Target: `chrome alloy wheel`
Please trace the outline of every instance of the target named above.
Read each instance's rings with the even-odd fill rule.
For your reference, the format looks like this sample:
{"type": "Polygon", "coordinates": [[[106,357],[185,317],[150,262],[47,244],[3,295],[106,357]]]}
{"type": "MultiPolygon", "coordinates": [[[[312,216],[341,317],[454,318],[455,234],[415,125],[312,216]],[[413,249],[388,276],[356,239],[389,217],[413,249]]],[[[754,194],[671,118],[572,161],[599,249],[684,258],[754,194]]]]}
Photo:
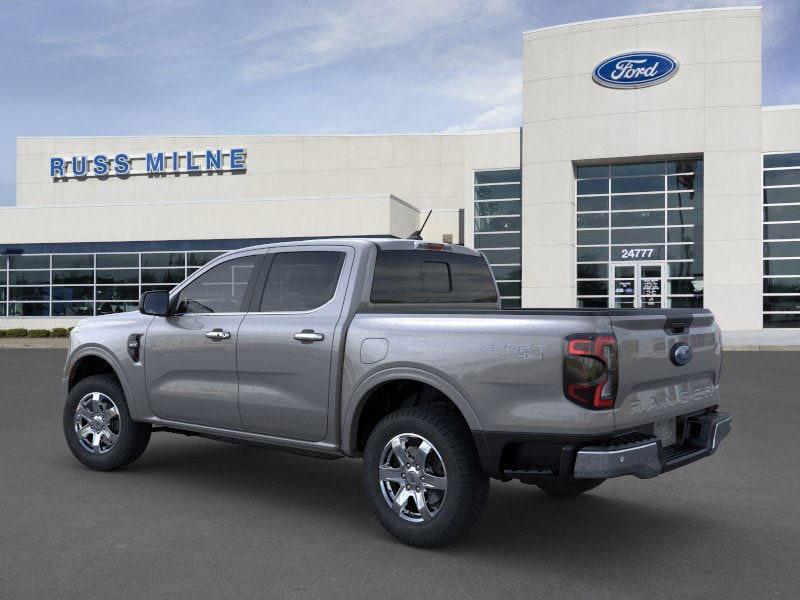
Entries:
{"type": "Polygon", "coordinates": [[[77,404],[74,419],[74,430],[82,446],[88,451],[94,454],[104,454],[113,448],[118,439],[120,431],[119,409],[108,395],[98,392],[94,392],[85,395],[77,404]]]}
{"type": "Polygon", "coordinates": [[[383,449],[379,466],[379,483],[384,498],[388,505],[398,516],[407,521],[420,523],[429,521],[434,518],[443,504],[447,489],[446,470],[441,456],[437,449],[424,437],[411,433],[402,433],[392,438],[383,449]]]}

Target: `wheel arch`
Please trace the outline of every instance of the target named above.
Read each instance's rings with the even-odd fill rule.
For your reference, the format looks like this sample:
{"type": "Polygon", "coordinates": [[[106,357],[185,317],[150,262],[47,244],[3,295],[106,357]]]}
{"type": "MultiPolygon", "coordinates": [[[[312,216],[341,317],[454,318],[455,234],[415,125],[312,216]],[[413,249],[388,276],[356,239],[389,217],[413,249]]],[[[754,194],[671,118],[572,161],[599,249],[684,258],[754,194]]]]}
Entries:
{"type": "Polygon", "coordinates": [[[122,387],[131,416],[135,418],[135,402],[131,402],[132,396],[130,387],[124,372],[116,358],[112,353],[100,347],[90,346],[75,352],[69,359],[65,373],[65,388],[67,395],[78,382],[93,375],[109,374],[114,376],[122,387]]]}
{"type": "Polygon", "coordinates": [[[399,367],[393,367],[374,373],[359,384],[351,396],[342,415],[342,450],[346,455],[355,456],[360,453],[358,446],[359,426],[366,407],[374,400],[376,391],[388,384],[397,383],[406,381],[428,386],[449,400],[471,430],[480,430],[481,428],[477,415],[462,392],[451,383],[439,375],[419,368],[399,367]]]}

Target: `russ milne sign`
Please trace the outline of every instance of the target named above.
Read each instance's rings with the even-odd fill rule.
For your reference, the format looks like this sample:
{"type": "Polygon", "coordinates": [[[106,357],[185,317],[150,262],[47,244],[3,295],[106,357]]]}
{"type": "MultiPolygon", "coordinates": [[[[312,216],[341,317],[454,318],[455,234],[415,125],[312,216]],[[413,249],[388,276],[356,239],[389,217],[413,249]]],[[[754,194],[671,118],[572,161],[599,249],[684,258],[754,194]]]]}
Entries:
{"type": "Polygon", "coordinates": [[[678,64],[675,59],[663,53],[649,52],[631,52],[611,57],[602,62],[594,69],[593,78],[595,82],[605,87],[622,89],[627,88],[640,88],[655,85],[663,82],[675,75],[678,69],[678,64]]]}
{"type": "Polygon", "coordinates": [[[49,164],[50,177],[57,179],[72,179],[118,177],[133,175],[153,175],[231,172],[242,172],[246,170],[246,148],[232,148],[228,150],[220,149],[197,151],[148,152],[144,154],[132,155],[120,152],[112,155],[98,154],[91,156],[51,157],[49,164]]]}

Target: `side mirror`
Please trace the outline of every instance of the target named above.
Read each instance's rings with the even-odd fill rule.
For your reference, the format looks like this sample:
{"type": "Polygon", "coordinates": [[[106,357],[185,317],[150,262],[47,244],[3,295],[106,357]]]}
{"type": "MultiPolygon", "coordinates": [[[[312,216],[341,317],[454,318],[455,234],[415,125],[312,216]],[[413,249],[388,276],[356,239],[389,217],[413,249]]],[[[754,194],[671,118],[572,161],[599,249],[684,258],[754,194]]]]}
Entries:
{"type": "Polygon", "coordinates": [[[162,290],[145,291],[141,296],[139,302],[139,310],[142,314],[157,316],[167,316],[169,311],[169,292],[162,290]]]}

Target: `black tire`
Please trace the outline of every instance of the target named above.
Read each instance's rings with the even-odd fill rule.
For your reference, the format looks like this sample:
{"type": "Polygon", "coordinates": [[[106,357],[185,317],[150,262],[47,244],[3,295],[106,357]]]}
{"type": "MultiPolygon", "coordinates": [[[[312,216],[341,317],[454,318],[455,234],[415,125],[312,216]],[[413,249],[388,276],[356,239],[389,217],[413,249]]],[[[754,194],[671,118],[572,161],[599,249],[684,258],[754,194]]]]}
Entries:
{"type": "Polygon", "coordinates": [[[63,414],[63,427],[67,444],[73,455],[85,466],[95,470],[106,471],[119,469],[135,461],[146,450],[151,434],[151,425],[132,421],[123,390],[115,377],[108,375],[95,375],[83,379],[74,386],[68,395],[63,414]],[[93,453],[84,447],[76,431],[75,421],[78,404],[87,396],[97,392],[103,394],[112,400],[118,409],[117,440],[108,450],[102,453],[93,453]]]}
{"type": "Polygon", "coordinates": [[[554,496],[565,497],[581,494],[597,487],[605,481],[604,477],[597,479],[579,479],[568,481],[547,481],[537,482],[536,485],[543,490],[554,496]]]}
{"type": "Polygon", "coordinates": [[[373,429],[367,442],[364,455],[364,484],[367,497],[373,511],[385,529],[401,542],[418,547],[430,547],[450,542],[474,525],[480,516],[488,497],[489,487],[489,477],[481,471],[478,456],[469,430],[459,417],[447,410],[431,410],[420,408],[400,409],[384,417],[373,429]],[[379,468],[386,445],[395,437],[404,433],[416,434],[428,440],[438,452],[445,469],[447,488],[433,517],[426,522],[410,522],[395,513],[389,505],[378,476],[379,468]]]}

